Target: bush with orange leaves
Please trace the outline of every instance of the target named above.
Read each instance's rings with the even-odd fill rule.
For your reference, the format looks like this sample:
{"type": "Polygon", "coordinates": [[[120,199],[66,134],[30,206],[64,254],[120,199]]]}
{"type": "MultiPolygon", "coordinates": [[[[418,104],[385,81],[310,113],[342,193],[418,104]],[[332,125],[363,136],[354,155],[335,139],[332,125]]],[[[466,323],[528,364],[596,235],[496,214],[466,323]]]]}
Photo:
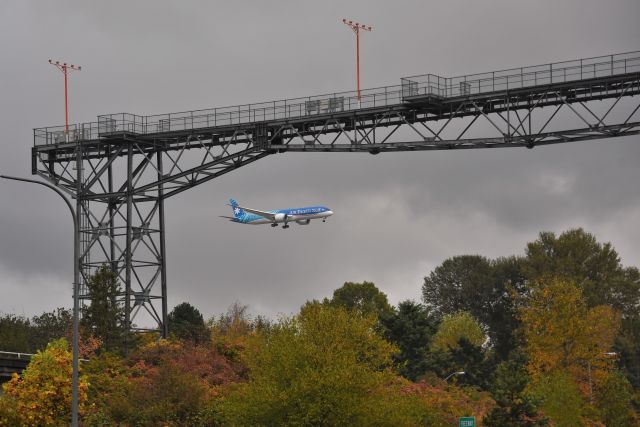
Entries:
{"type": "Polygon", "coordinates": [[[456,386],[448,385],[443,381],[438,381],[438,384],[429,384],[425,382],[413,383],[407,382],[405,386],[401,389],[401,393],[412,395],[417,397],[422,401],[425,406],[429,408],[432,414],[431,425],[435,427],[438,426],[448,426],[457,424],[459,417],[470,416],[474,416],[477,422],[476,425],[482,426],[482,420],[491,410],[495,406],[495,402],[490,396],[488,392],[479,391],[473,388],[461,388],[456,386]]]}
{"type": "MultiPolygon", "coordinates": [[[[0,425],[23,426],[66,425],[71,419],[72,385],[72,356],[67,343],[64,339],[58,339],[48,344],[45,350],[34,355],[29,365],[23,372],[21,377],[15,374],[9,382],[4,385],[4,395],[0,397],[0,425]]],[[[87,393],[88,383],[81,378],[79,382],[79,408],[82,412],[87,393]]]]}
{"type": "Polygon", "coordinates": [[[169,340],[145,343],[125,360],[116,355],[105,353],[89,361],[83,371],[90,381],[89,399],[90,403],[88,424],[109,425],[121,423],[127,425],[211,425],[217,422],[216,402],[229,384],[241,381],[241,372],[211,345],[196,345],[192,343],[169,340]]]}

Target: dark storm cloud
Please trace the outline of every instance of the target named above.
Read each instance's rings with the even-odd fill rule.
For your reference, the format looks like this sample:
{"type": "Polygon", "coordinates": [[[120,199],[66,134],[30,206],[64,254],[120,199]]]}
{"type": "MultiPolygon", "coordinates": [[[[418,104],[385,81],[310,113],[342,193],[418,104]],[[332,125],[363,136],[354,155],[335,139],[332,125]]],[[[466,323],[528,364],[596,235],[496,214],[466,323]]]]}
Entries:
{"type": "MultiPolygon", "coordinates": [[[[45,62],[49,58],[80,62],[84,70],[70,76],[71,121],[93,121],[98,114],[124,111],[145,114],[239,104],[353,89],[354,83],[354,35],[339,21],[344,17],[373,25],[374,30],[362,37],[363,87],[397,84],[401,76],[431,72],[447,76],[614,53],[638,49],[640,5],[634,1],[577,1],[349,2],[252,1],[248,2],[47,2],[11,1],[0,4],[1,81],[0,126],[3,136],[0,172],[25,176],[30,173],[31,128],[62,123],[62,75],[45,62]]],[[[272,156],[167,201],[169,306],[189,300],[208,315],[220,312],[236,300],[250,304],[256,314],[294,313],[305,300],[327,296],[345,281],[373,280],[395,303],[404,298],[419,298],[421,278],[448,256],[475,252],[492,257],[517,253],[542,230],[561,231],[578,225],[615,245],[626,264],[638,264],[640,197],[639,138],[634,137],[534,148],[374,155],[286,153],[272,156]],[[326,223],[284,230],[233,224],[216,217],[229,214],[226,201],[232,195],[251,207],[269,209],[319,203],[329,205],[337,214],[326,223]]],[[[44,189],[0,181],[0,286],[3,292],[0,310],[33,314],[70,301],[71,224],[62,202],[44,189]]]]}

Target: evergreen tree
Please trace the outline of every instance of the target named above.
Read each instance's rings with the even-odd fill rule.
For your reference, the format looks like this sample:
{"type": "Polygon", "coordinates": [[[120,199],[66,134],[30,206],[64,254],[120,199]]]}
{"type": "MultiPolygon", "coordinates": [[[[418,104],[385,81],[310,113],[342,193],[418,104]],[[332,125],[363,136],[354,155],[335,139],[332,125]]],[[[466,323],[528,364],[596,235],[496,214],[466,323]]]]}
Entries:
{"type": "Polygon", "coordinates": [[[81,326],[88,332],[101,340],[103,344],[103,349],[110,351],[117,351],[123,349],[127,333],[124,317],[124,309],[118,302],[118,298],[121,294],[121,289],[115,273],[107,266],[103,264],[88,281],[88,292],[91,303],[82,309],[81,326]]]}
{"type": "Polygon", "coordinates": [[[400,349],[394,356],[394,360],[398,365],[398,370],[400,374],[413,381],[427,372],[429,366],[427,362],[430,342],[437,329],[438,319],[422,304],[408,300],[400,303],[396,312],[381,321],[386,337],[400,349]]]}
{"type": "Polygon", "coordinates": [[[187,302],[183,302],[175,307],[168,315],[168,321],[169,333],[182,340],[189,341],[198,344],[209,341],[209,331],[205,325],[204,319],[201,313],[197,309],[187,302]]]}
{"type": "Polygon", "coordinates": [[[493,376],[491,387],[492,396],[497,404],[483,421],[485,425],[500,427],[539,426],[548,425],[548,420],[539,413],[538,406],[541,402],[528,392],[529,378],[526,368],[526,358],[522,353],[513,352],[509,359],[500,363],[497,367],[493,376]]]}

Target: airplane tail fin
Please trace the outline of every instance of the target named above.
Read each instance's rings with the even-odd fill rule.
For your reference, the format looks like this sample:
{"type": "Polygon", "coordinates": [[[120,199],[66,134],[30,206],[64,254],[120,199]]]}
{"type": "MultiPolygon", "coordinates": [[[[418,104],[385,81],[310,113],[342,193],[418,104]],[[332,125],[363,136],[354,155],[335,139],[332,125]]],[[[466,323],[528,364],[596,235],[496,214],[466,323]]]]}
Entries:
{"type": "Polygon", "coordinates": [[[244,210],[240,207],[235,199],[231,198],[229,201],[231,206],[233,210],[234,216],[236,219],[240,220],[245,214],[244,210]]]}

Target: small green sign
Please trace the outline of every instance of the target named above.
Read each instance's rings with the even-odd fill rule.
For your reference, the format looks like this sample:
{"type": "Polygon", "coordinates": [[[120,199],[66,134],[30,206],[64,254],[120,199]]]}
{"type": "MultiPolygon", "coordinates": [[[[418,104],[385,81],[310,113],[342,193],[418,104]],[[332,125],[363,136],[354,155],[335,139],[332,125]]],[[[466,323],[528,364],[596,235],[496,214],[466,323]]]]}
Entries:
{"type": "Polygon", "coordinates": [[[459,427],[475,427],[475,417],[460,417],[459,420],[459,427]]]}

